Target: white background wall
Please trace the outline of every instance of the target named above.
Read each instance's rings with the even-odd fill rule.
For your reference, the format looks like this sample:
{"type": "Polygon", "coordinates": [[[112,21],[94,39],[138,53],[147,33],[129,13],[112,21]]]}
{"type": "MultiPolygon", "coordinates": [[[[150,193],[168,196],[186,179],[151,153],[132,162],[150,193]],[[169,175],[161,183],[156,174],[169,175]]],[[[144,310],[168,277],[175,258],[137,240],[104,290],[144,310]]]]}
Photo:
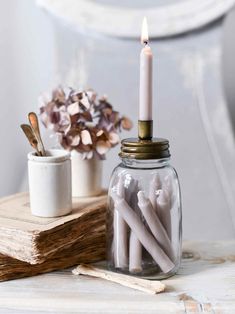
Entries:
{"type": "Polygon", "coordinates": [[[50,20],[35,6],[34,1],[26,0],[0,0],[0,104],[1,108],[0,117],[1,152],[0,173],[0,194],[1,196],[16,192],[20,189],[22,179],[24,178],[26,169],[26,155],[29,150],[29,146],[26,142],[20,129],[20,124],[26,122],[26,116],[29,110],[37,110],[37,98],[39,94],[47,88],[52,79],[53,67],[54,60],[53,55],[54,38],[50,20]]]}
{"type": "MultiPolygon", "coordinates": [[[[94,87],[100,94],[108,93],[111,102],[119,110],[137,120],[138,92],[138,63],[139,43],[132,41],[109,40],[83,36],[67,29],[59,23],[54,21],[36,7],[33,0],[0,0],[0,102],[1,106],[0,121],[1,148],[0,171],[0,196],[7,195],[27,188],[27,153],[30,148],[19,127],[21,123],[26,122],[27,113],[33,110],[37,111],[37,98],[44,91],[49,90],[57,83],[71,83],[75,86],[94,87]]],[[[229,205],[225,204],[228,199],[219,178],[214,161],[209,152],[201,154],[201,147],[208,147],[208,139],[204,131],[198,110],[193,83],[194,66],[199,66],[205,55],[207,62],[202,82],[206,87],[206,101],[215,106],[210,109],[216,125],[219,125],[222,118],[218,109],[223,108],[222,86],[217,71],[219,53],[217,44],[221,34],[221,27],[219,22],[211,27],[211,32],[188,35],[178,39],[153,43],[152,47],[156,57],[155,62],[155,92],[154,99],[158,106],[154,111],[156,119],[155,132],[162,134],[171,140],[173,156],[173,163],[178,169],[182,184],[184,217],[184,237],[203,239],[234,238],[234,227],[232,221],[233,197],[229,205]],[[194,52],[198,50],[202,54],[198,57],[194,52]],[[187,110],[189,118],[184,119],[187,110]],[[189,49],[189,55],[184,52],[189,49]],[[180,72],[177,67],[180,62],[180,72]]],[[[117,155],[119,148],[117,147],[110,152],[104,168],[104,185],[107,186],[111,171],[118,161],[117,155]]],[[[231,160],[224,157],[223,162],[227,172],[234,173],[234,169],[230,168],[231,160]]],[[[136,135],[136,127],[129,134],[136,135]]],[[[231,132],[224,129],[230,139],[231,132]]],[[[227,150],[232,151],[233,147],[231,144],[227,150]]],[[[220,139],[227,138],[226,134],[220,139]]]]}

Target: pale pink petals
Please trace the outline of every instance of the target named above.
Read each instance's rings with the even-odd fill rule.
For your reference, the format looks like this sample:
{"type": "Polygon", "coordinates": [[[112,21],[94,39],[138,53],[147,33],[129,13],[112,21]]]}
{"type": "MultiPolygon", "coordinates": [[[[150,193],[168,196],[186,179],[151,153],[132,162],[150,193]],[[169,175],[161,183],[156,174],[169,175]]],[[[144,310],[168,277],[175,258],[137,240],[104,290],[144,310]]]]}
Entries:
{"type": "Polygon", "coordinates": [[[44,111],[44,113],[43,111],[40,115],[41,121],[45,126],[48,126],[49,122],[50,123],[48,114],[44,111]]]}
{"type": "Polygon", "coordinates": [[[77,91],[71,88],[65,88],[59,87],[52,91],[51,95],[43,95],[39,101],[40,105],[40,118],[45,127],[53,131],[56,135],[58,140],[63,148],[69,150],[74,149],[86,159],[90,159],[94,157],[104,158],[109,149],[119,143],[119,137],[118,133],[123,129],[129,130],[132,126],[131,121],[126,117],[121,116],[119,112],[115,111],[105,95],[100,99],[97,98],[97,94],[93,90],[77,91]]]}
{"type": "Polygon", "coordinates": [[[109,142],[113,145],[115,145],[119,143],[120,139],[118,134],[114,132],[111,132],[109,135],[109,142]]]}
{"type": "Polygon", "coordinates": [[[79,111],[79,106],[78,102],[76,102],[71,104],[67,107],[67,109],[68,113],[72,116],[73,115],[78,114],[80,110],[79,111]]]}
{"type": "Polygon", "coordinates": [[[108,97],[105,93],[100,99],[100,101],[105,102],[107,101],[108,97]]]}
{"type": "Polygon", "coordinates": [[[85,106],[88,110],[90,107],[90,103],[88,98],[86,94],[84,93],[83,92],[83,97],[80,101],[84,107],[85,106]]]}
{"type": "Polygon", "coordinates": [[[126,130],[130,130],[133,126],[132,122],[129,118],[125,117],[124,116],[121,122],[121,124],[122,128],[126,130]]]}
{"type": "Polygon", "coordinates": [[[38,97],[38,104],[39,108],[43,107],[44,106],[51,101],[51,96],[49,94],[46,93],[42,94],[42,95],[38,97]]]}
{"type": "Polygon", "coordinates": [[[91,151],[87,153],[86,156],[87,159],[91,159],[93,156],[93,151],[91,151]]]}
{"type": "Polygon", "coordinates": [[[59,112],[64,112],[68,115],[66,108],[66,106],[65,105],[61,105],[58,109],[59,112]]]}
{"type": "Polygon", "coordinates": [[[92,144],[92,141],[91,136],[88,130],[83,130],[81,132],[81,136],[82,142],[85,146],[86,145],[92,144]]]}
{"type": "Polygon", "coordinates": [[[69,131],[71,126],[71,122],[69,114],[66,112],[60,112],[60,130],[64,132],[66,135],[69,131]]]}
{"type": "Polygon", "coordinates": [[[73,138],[71,135],[71,146],[78,146],[80,142],[80,136],[79,135],[75,135],[73,138]]]}
{"type": "Polygon", "coordinates": [[[98,141],[96,147],[96,151],[97,149],[98,154],[103,155],[107,153],[111,147],[111,144],[109,142],[105,141],[98,141]]]}
{"type": "Polygon", "coordinates": [[[97,138],[98,137],[104,134],[104,131],[103,130],[99,130],[96,134],[97,138]]]}
{"type": "Polygon", "coordinates": [[[95,102],[97,95],[93,90],[87,90],[86,93],[91,103],[92,101],[92,103],[95,102]]]}

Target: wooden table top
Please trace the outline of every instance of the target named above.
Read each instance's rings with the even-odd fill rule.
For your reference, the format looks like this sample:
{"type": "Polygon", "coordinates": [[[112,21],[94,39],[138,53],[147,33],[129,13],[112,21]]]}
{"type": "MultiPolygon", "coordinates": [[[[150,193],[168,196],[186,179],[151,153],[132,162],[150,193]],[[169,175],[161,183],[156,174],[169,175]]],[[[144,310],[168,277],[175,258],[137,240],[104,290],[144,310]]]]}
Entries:
{"type": "Polygon", "coordinates": [[[8,314],[15,313],[125,313],[203,313],[235,313],[235,241],[228,242],[188,242],[184,243],[184,249],[182,265],[177,275],[164,281],[167,287],[166,292],[156,295],[152,295],[141,292],[110,282],[100,279],[83,276],[74,276],[70,270],[59,271],[30,278],[14,280],[0,283],[0,313],[8,314]]]}

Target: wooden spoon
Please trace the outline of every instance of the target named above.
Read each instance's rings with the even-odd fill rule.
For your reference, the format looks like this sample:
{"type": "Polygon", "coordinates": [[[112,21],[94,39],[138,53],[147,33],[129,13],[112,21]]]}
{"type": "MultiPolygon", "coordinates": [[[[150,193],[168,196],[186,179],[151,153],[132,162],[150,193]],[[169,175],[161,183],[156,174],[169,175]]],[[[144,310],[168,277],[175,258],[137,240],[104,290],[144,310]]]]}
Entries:
{"type": "Polygon", "coordinates": [[[21,127],[28,140],[30,144],[36,151],[38,156],[41,156],[41,154],[39,150],[38,149],[38,142],[30,125],[25,124],[21,124],[21,127]]]}
{"type": "Polygon", "coordinates": [[[31,111],[28,115],[28,117],[29,121],[34,133],[36,138],[38,142],[38,149],[40,153],[41,151],[41,156],[46,156],[46,154],[43,143],[41,138],[39,126],[38,119],[36,113],[32,112],[31,111]]]}

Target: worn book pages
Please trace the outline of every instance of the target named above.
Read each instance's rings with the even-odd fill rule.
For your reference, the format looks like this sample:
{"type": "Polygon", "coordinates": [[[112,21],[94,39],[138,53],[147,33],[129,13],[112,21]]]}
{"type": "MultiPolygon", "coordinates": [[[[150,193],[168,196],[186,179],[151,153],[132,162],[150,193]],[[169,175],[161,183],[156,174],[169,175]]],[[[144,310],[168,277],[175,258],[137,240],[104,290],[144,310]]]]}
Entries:
{"type": "Polygon", "coordinates": [[[59,252],[71,246],[79,241],[84,243],[85,239],[92,234],[96,234],[96,230],[105,226],[106,202],[107,196],[105,192],[100,196],[88,198],[77,198],[73,199],[73,208],[72,213],[66,216],[54,218],[43,218],[32,216],[30,211],[29,198],[28,193],[22,193],[0,199],[0,253],[31,264],[35,264],[42,263],[51,258],[59,252]]]}
{"type": "Polygon", "coordinates": [[[100,261],[105,259],[105,237],[104,226],[94,231],[94,232],[83,239],[77,241],[69,247],[62,249],[42,263],[33,265],[13,258],[5,255],[0,254],[0,281],[14,279],[31,276],[56,270],[62,269],[76,265],[80,263],[90,263],[100,261]]]}

